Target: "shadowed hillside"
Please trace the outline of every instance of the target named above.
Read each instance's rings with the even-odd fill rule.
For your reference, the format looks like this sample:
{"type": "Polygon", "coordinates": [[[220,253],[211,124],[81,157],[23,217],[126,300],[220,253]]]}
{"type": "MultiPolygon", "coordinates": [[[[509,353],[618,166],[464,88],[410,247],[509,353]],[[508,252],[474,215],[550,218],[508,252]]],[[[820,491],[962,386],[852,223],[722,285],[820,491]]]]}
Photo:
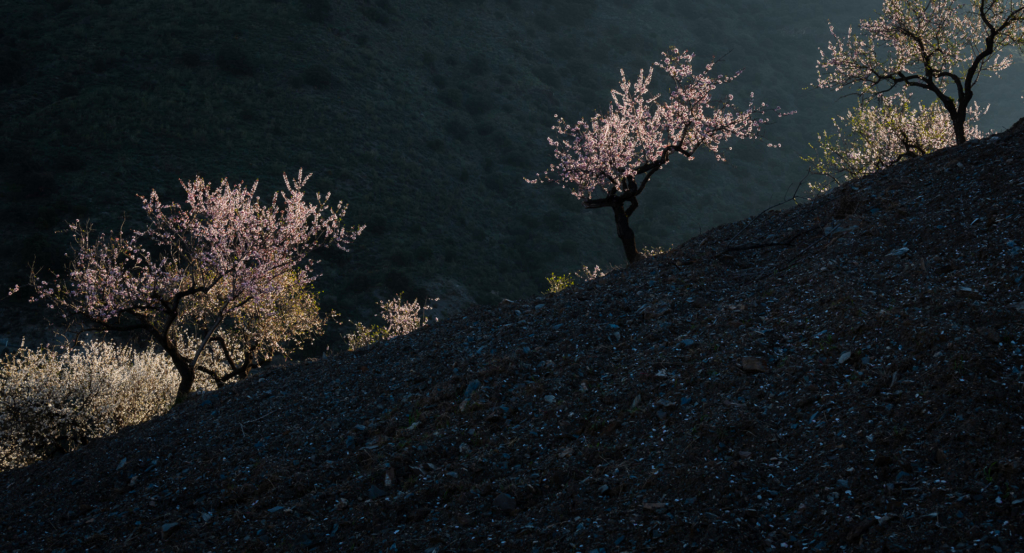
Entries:
{"type": "Polygon", "coordinates": [[[1013,551],[1023,549],[1021,445],[1024,434],[1024,297],[1022,121],[995,138],[941,151],[869,176],[786,212],[771,211],[708,231],[669,252],[557,294],[477,309],[364,351],[265,369],[253,378],[192,399],[170,413],[57,458],[0,475],[0,550],[292,551],[769,551],[785,549],[835,551],[1013,551]]]}

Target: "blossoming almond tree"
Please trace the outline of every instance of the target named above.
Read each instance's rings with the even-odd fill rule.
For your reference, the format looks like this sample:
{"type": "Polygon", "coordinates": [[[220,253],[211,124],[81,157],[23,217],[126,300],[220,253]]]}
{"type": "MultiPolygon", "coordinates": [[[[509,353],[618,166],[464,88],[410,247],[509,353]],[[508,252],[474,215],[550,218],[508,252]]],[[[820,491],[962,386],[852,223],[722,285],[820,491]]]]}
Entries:
{"type": "Polygon", "coordinates": [[[851,27],[845,39],[839,37],[830,25],[830,30],[836,40],[828,45],[829,54],[819,50],[818,79],[814,86],[838,90],[850,86],[858,87],[861,95],[918,88],[933,92],[948,116],[956,144],[962,144],[968,139],[970,111],[975,86],[983,73],[997,74],[1011,65],[1011,56],[1002,57],[998,52],[1009,46],[1020,46],[1024,40],[1024,0],[884,0],[882,16],[875,20],[861,20],[859,27],[868,37],[855,36],[851,27]]]}
{"type": "MultiPolygon", "coordinates": [[[[818,137],[819,144],[815,155],[801,158],[811,164],[812,173],[826,177],[825,182],[811,186],[820,191],[827,189],[830,183],[841,184],[840,177],[846,182],[883,169],[903,160],[927,154],[956,144],[953,128],[946,111],[936,99],[929,105],[911,105],[912,93],[901,92],[890,96],[880,96],[875,104],[866,99],[861,99],[858,105],[833,121],[836,131],[832,136],[827,131],[818,137]]],[[[968,139],[979,138],[983,135],[976,125],[979,116],[985,112],[976,105],[968,111],[964,134],[968,139]]]]}
{"type": "Polygon", "coordinates": [[[572,193],[587,208],[610,207],[614,213],[617,233],[630,264],[640,258],[628,220],[638,206],[637,198],[646,188],[654,174],[667,165],[672,154],[679,153],[691,161],[698,149],[705,148],[714,153],[718,161],[726,161],[719,152],[720,144],[730,138],[754,138],[767,119],[763,118],[764,104],[756,109],[752,101],[745,110],[739,110],[732,104],[733,96],[715,106],[711,104],[711,91],[739,76],[710,75],[715,63],[708,63],[703,73],[694,73],[692,66],[693,54],[672,48],[657,65],[674,80],[667,101],[659,102],[659,95],[647,96],[654,68],[641,72],[636,82],[630,82],[621,70],[620,91],[612,91],[612,100],[608,112],[570,126],[561,117],[553,128],[561,136],[562,140],[547,139],[554,148],[557,162],[536,179],[526,179],[529,183],[557,182],[574,187],[572,193]]]}
{"type": "Polygon", "coordinates": [[[341,225],[346,205],[329,206],[330,193],[307,204],[302,190],[309,178],[300,172],[294,181],[285,176],[285,192],[274,193],[268,206],[260,203],[255,183],[250,187],[229,184],[226,178],[214,189],[201,178],[182,184],[187,195],[186,205],[162,202],[154,190],[142,203],[150,224],[143,230],[90,240],[90,228],[76,221],[72,226],[77,246],[69,266],[68,278],[52,284],[32,275],[36,298],[109,331],[143,331],[154,339],[170,357],[181,378],[177,394],[179,402],[191,391],[197,372],[209,375],[219,386],[234,378],[244,378],[256,364],[320,334],[323,324],[311,283],[315,280],[309,255],[316,247],[334,245],[343,250],[364,228],[348,229],[341,225]]]}

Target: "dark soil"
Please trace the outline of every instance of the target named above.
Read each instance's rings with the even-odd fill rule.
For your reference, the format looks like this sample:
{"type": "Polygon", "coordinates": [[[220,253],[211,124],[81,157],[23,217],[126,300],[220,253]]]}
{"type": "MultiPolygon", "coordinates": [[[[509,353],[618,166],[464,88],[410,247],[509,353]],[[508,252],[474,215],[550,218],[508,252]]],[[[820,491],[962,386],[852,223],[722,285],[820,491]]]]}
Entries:
{"type": "Polygon", "coordinates": [[[1019,551],[1024,550],[1024,484],[1022,480],[1024,331],[1024,134],[1020,123],[999,137],[932,154],[847,185],[808,204],[714,229],[672,251],[554,295],[473,311],[363,352],[265,369],[253,378],[195,398],[165,416],[54,459],[0,475],[0,550],[78,550],[513,551],[1019,551]]]}

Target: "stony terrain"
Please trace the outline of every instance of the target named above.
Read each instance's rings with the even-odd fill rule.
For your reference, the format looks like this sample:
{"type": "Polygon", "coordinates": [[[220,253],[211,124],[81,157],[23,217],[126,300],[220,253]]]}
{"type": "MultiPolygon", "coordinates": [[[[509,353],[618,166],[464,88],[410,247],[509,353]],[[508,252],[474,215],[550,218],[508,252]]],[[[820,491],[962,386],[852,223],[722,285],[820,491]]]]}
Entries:
{"type": "Polygon", "coordinates": [[[7,551],[529,551],[1024,551],[1024,482],[1022,476],[1024,357],[1024,134],[1022,121],[1000,136],[907,162],[785,212],[773,211],[704,233],[677,249],[551,296],[472,311],[367,351],[265,369],[247,381],[195,398],[164,416],[64,456],[0,475],[0,550],[7,551]]]}

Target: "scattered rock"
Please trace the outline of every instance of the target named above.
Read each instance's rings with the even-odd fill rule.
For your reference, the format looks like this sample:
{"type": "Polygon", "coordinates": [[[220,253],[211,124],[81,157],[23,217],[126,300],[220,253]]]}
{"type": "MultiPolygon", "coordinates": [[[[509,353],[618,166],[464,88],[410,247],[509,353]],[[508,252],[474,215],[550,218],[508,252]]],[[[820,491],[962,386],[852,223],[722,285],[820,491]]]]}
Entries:
{"type": "Polygon", "coordinates": [[[368,491],[368,495],[371,500],[375,500],[387,496],[387,492],[386,492],[375,485],[371,485],[368,491]]]}
{"type": "Polygon", "coordinates": [[[180,524],[177,522],[172,522],[170,523],[166,523],[161,526],[161,534],[166,537],[168,535],[180,528],[180,524]]]}
{"type": "Polygon", "coordinates": [[[498,493],[493,500],[493,507],[498,510],[505,512],[510,512],[516,509],[517,504],[515,498],[505,493],[498,493]]]}
{"type": "Polygon", "coordinates": [[[983,337],[991,343],[997,344],[1001,341],[999,333],[993,329],[988,327],[977,328],[977,332],[983,337]]]}
{"type": "Polygon", "coordinates": [[[742,357],[740,365],[744,371],[750,373],[764,373],[768,372],[762,359],[755,357],[742,357]]]}

